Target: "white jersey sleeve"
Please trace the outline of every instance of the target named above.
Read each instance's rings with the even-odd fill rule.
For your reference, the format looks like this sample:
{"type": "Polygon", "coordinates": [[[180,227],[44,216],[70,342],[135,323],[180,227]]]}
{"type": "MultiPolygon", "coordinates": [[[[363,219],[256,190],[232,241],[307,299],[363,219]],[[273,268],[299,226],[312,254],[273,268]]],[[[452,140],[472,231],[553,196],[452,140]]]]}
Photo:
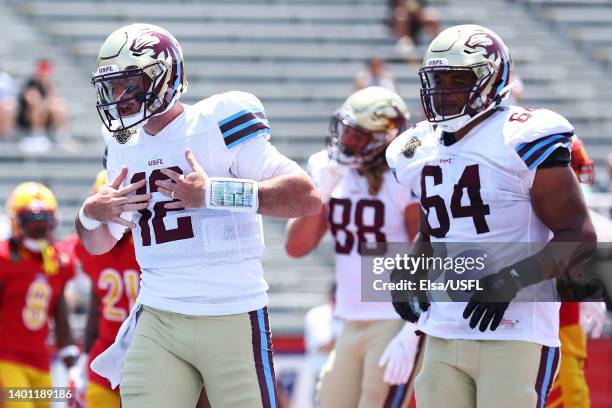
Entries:
{"type": "Polygon", "coordinates": [[[231,168],[232,173],[238,177],[258,181],[269,179],[276,176],[292,174],[303,174],[303,171],[299,165],[292,160],[283,155],[262,135],[254,138],[243,143],[236,147],[237,151],[233,162],[231,168]]]}
{"type": "Polygon", "coordinates": [[[270,126],[263,105],[259,99],[250,93],[234,91],[216,95],[213,113],[223,139],[225,147],[232,157],[230,170],[235,177],[251,179],[259,181],[280,175],[301,171],[298,165],[278,152],[270,143],[270,126]]]}
{"type": "Polygon", "coordinates": [[[437,145],[431,126],[428,122],[421,122],[409,129],[396,138],[387,149],[386,154],[387,163],[395,176],[399,183],[407,187],[416,195],[420,197],[420,177],[422,168],[436,153],[437,145]]]}
{"type": "Polygon", "coordinates": [[[558,148],[564,148],[569,149],[574,131],[573,126],[561,115],[546,109],[529,109],[513,106],[508,114],[508,120],[504,127],[504,138],[506,145],[515,151],[518,156],[520,164],[518,170],[530,169],[534,170],[554,151],[558,148]]]}
{"type": "Polygon", "coordinates": [[[261,135],[267,140],[270,138],[270,126],[265,113],[263,105],[259,99],[253,95],[249,93],[238,91],[232,91],[226,93],[215,95],[213,114],[218,126],[226,147],[231,149],[249,140],[261,135]]]}
{"type": "Polygon", "coordinates": [[[309,157],[307,164],[307,172],[311,178],[316,187],[320,187],[322,169],[326,167],[329,162],[329,156],[327,150],[322,150],[315,153],[309,157]]]}

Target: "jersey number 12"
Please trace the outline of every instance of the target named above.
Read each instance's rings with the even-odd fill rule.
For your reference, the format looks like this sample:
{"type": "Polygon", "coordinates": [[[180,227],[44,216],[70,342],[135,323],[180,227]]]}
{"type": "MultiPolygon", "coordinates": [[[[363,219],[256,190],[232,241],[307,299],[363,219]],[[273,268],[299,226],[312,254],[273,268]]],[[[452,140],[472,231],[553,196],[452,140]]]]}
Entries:
{"type": "MultiPolygon", "coordinates": [[[[151,226],[152,224],[156,244],[165,243],[194,237],[191,218],[190,215],[176,218],[177,228],[167,229],[163,220],[167,213],[173,211],[180,211],[183,209],[166,209],[164,204],[178,200],[164,201],[156,202],[152,211],[148,209],[139,210],[140,216],[139,225],[141,229],[142,246],[150,246],[152,242],[151,232],[148,221],[152,219],[151,226]]],[[[161,169],[154,169],[150,175],[147,184],[136,191],[138,195],[147,193],[147,187],[151,194],[158,191],[158,187],[154,184],[158,180],[166,180],[170,179],[159,170],[161,169]]],[[[146,172],[134,173],[130,183],[135,183],[146,178],[146,172]]],[[[180,167],[175,166],[168,168],[180,174],[183,173],[180,167]]]]}

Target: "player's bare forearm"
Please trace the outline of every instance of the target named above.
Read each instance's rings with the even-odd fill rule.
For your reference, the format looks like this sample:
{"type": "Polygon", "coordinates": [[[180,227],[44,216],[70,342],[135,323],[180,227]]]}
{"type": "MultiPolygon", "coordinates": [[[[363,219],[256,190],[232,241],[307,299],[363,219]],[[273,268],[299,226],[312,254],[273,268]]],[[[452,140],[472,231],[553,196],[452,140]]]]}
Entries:
{"type": "Polygon", "coordinates": [[[66,346],[73,344],[73,340],[71,331],[68,320],[68,312],[64,294],[62,293],[59,297],[56,303],[54,311],[54,317],[56,341],[57,348],[60,349],[66,346]]]}
{"type": "Polygon", "coordinates": [[[321,205],[320,195],[306,173],[295,173],[274,177],[259,183],[259,206],[258,213],[265,215],[286,218],[294,218],[317,213],[320,211],[321,205]]]}
{"type": "Polygon", "coordinates": [[[542,267],[545,279],[564,276],[570,266],[577,262],[586,261],[593,253],[596,247],[597,237],[577,180],[570,167],[551,167],[553,168],[538,169],[531,192],[532,204],[535,214],[554,234],[550,244],[544,250],[539,253],[538,261],[542,267]],[[560,245],[555,243],[567,243],[560,245]]]}
{"type": "Polygon", "coordinates": [[[287,224],[285,248],[288,255],[292,257],[301,257],[306,255],[316,248],[322,238],[327,230],[327,224],[326,217],[327,211],[326,206],[321,205],[318,213],[297,218],[290,219],[287,224]]]}
{"type": "Polygon", "coordinates": [[[419,203],[412,203],[405,208],[404,213],[404,220],[406,228],[410,241],[414,241],[419,232],[420,228],[420,208],[421,208],[419,203]]]}
{"type": "Polygon", "coordinates": [[[107,224],[103,224],[93,230],[88,230],[84,228],[80,221],[78,215],[75,220],[75,229],[83,245],[87,252],[93,255],[101,255],[111,250],[116,245],[117,241],[109,230],[107,224]]]}
{"type": "Polygon", "coordinates": [[[86,326],[84,342],[84,352],[89,353],[94,343],[98,336],[99,312],[99,300],[92,285],[90,296],[90,305],[89,309],[87,322],[86,326]]]}

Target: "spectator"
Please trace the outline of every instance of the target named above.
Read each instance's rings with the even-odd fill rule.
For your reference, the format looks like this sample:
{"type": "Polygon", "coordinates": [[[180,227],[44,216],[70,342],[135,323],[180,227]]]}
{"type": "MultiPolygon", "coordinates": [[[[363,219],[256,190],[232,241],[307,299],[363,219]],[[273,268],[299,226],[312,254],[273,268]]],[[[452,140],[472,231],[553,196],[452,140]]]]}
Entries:
{"type": "Polygon", "coordinates": [[[18,121],[19,125],[30,133],[30,137],[24,139],[20,145],[23,150],[29,152],[38,152],[48,150],[50,146],[50,142],[48,138],[48,132],[53,131],[57,141],[63,143],[69,139],[67,120],[67,110],[65,101],[57,94],[53,82],[53,65],[50,60],[42,59],[37,62],[34,74],[26,83],[19,97],[19,112],[18,121]]]}
{"type": "Polygon", "coordinates": [[[398,41],[396,46],[397,52],[404,56],[411,56],[415,44],[418,44],[420,35],[422,29],[426,29],[432,38],[436,37],[441,31],[440,24],[440,19],[437,10],[428,6],[426,0],[391,0],[390,2],[392,13],[392,28],[398,41]]]}
{"type": "Polygon", "coordinates": [[[16,92],[13,79],[8,73],[0,69],[0,140],[5,141],[9,139],[13,134],[16,117],[16,92]]]}
{"type": "Polygon", "coordinates": [[[382,59],[375,57],[370,60],[367,65],[367,69],[364,70],[357,73],[354,83],[355,90],[359,90],[371,86],[377,86],[382,87],[397,93],[397,89],[394,77],[392,73],[386,69],[384,61],[382,59]]]}

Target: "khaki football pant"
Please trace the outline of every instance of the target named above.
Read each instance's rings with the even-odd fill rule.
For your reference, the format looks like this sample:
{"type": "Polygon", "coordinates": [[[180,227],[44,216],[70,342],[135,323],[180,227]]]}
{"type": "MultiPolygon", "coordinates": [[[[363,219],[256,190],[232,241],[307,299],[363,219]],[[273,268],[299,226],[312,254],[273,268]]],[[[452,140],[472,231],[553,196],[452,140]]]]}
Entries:
{"type": "Polygon", "coordinates": [[[272,360],[272,345],[266,308],[247,313],[224,316],[189,316],[166,312],[144,306],[137,322],[134,338],[129,348],[123,370],[123,376],[120,388],[122,408],[194,408],[204,385],[211,406],[215,408],[264,408],[277,406],[277,398],[272,360]]]}
{"type": "Polygon", "coordinates": [[[426,343],[425,354],[422,368],[416,379],[415,387],[417,408],[446,408],[452,405],[453,408],[486,408],[490,407],[503,408],[543,408],[548,394],[559,367],[559,349],[523,341],[481,340],[449,340],[428,336],[426,343]]]}
{"type": "Polygon", "coordinates": [[[379,408],[388,407],[397,408],[407,406],[410,398],[415,367],[408,383],[397,386],[390,386],[383,381],[384,367],[379,367],[378,362],[388,343],[400,330],[405,322],[401,320],[379,320],[375,321],[345,321],[335,347],[322,370],[318,390],[318,408],[379,408]]]}

